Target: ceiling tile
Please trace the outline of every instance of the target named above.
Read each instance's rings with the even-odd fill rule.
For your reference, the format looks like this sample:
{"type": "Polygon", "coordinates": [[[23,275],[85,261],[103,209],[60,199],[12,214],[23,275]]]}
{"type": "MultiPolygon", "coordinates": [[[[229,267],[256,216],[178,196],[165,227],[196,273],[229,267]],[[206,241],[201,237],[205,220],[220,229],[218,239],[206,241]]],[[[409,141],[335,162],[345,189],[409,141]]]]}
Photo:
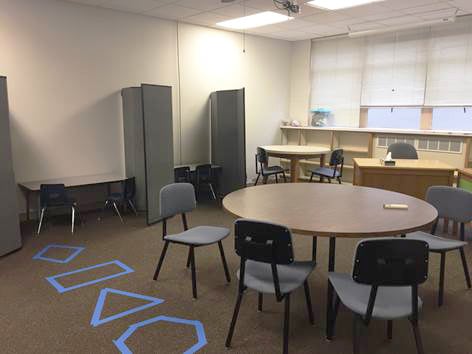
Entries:
{"type": "Polygon", "coordinates": [[[68,2],[79,3],[79,4],[95,6],[99,5],[105,1],[106,0],[65,0],[68,2]]]}
{"type": "Polygon", "coordinates": [[[180,19],[194,15],[199,13],[202,11],[172,4],[168,4],[170,5],[161,6],[146,12],[145,13],[146,15],[163,18],[170,19],[180,19]]]}
{"type": "Polygon", "coordinates": [[[228,20],[231,18],[225,16],[214,13],[208,12],[204,12],[199,14],[187,17],[184,18],[185,22],[188,22],[198,24],[209,25],[214,26],[219,22],[226,21],[224,20],[228,20]]]}
{"type": "Polygon", "coordinates": [[[228,4],[220,2],[222,1],[220,0],[179,0],[174,4],[181,6],[192,8],[204,11],[209,11],[217,9],[222,7],[229,6],[228,4]]]}
{"type": "Polygon", "coordinates": [[[212,11],[213,12],[221,15],[226,16],[233,18],[236,18],[245,16],[250,15],[261,12],[261,10],[249,7],[245,7],[241,5],[237,4],[233,5],[232,5],[219,8],[212,11]]]}
{"type": "Polygon", "coordinates": [[[404,15],[406,16],[395,17],[382,20],[377,22],[387,26],[396,26],[406,24],[417,23],[421,21],[417,17],[408,15],[404,15]]]}
{"type": "Polygon", "coordinates": [[[106,0],[99,4],[99,6],[106,8],[121,10],[129,12],[133,12],[138,13],[147,11],[157,7],[159,3],[153,0],[135,0],[131,1],[127,0],[106,0]]]}

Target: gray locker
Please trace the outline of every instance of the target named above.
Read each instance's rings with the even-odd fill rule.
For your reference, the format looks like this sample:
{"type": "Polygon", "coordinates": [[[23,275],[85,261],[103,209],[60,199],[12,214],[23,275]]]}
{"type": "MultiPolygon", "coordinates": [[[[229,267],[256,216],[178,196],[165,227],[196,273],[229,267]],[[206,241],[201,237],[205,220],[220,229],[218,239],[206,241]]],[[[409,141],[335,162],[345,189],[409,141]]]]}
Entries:
{"type": "Polygon", "coordinates": [[[147,223],[150,225],[160,221],[159,191],[163,186],[173,182],[173,170],[174,166],[173,155],[172,91],[172,87],[166,86],[144,84],[139,87],[126,88],[122,89],[125,149],[125,161],[126,173],[128,177],[135,176],[137,189],[136,201],[138,210],[147,210],[147,223]]]}
{"type": "Polygon", "coordinates": [[[11,146],[9,114],[7,87],[7,81],[6,77],[0,77],[0,170],[0,184],[2,200],[0,204],[0,257],[22,247],[22,243],[19,222],[17,196],[16,191],[17,191],[13,168],[11,146]]]}
{"type": "Polygon", "coordinates": [[[211,110],[211,163],[222,167],[219,180],[219,192],[224,195],[246,186],[246,152],[245,129],[245,93],[244,89],[217,91],[210,94],[211,110]]]}

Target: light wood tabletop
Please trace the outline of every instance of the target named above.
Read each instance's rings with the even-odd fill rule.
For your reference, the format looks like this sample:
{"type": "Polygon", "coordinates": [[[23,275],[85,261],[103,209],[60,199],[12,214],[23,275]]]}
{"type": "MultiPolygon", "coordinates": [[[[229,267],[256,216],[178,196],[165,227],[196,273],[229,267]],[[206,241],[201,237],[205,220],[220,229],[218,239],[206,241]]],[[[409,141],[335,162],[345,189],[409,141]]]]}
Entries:
{"type": "Polygon", "coordinates": [[[441,170],[454,171],[456,168],[448,164],[441,161],[436,160],[412,159],[395,159],[395,166],[385,166],[379,158],[355,158],[355,163],[360,167],[376,168],[401,169],[411,169],[418,170],[416,169],[433,170],[441,170]]]}
{"type": "Polygon", "coordinates": [[[294,232],[314,236],[337,237],[353,237],[386,236],[399,235],[428,227],[438,216],[436,209],[425,201],[406,195],[390,191],[371,188],[343,185],[312,183],[298,183],[296,184],[272,184],[241,189],[226,196],[223,200],[223,207],[229,212],[239,217],[256,219],[285,225],[294,232]],[[408,204],[408,210],[391,210],[383,208],[383,204],[408,204]]]}
{"type": "Polygon", "coordinates": [[[331,153],[331,149],[327,147],[320,146],[302,145],[269,145],[265,146],[261,146],[267,153],[270,156],[289,159],[290,160],[291,182],[298,182],[299,174],[299,159],[305,159],[320,158],[320,166],[323,166],[325,161],[325,155],[331,153]]]}

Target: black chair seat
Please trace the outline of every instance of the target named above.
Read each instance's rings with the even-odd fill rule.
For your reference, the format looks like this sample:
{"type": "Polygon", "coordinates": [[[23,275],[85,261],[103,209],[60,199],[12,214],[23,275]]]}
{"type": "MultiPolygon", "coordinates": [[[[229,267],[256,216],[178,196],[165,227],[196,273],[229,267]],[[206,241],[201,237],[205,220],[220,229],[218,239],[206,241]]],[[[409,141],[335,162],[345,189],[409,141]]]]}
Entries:
{"type": "Polygon", "coordinates": [[[283,173],[284,172],[284,168],[280,166],[277,166],[273,165],[275,166],[262,167],[262,174],[265,175],[276,174],[283,173]]]}
{"type": "Polygon", "coordinates": [[[316,175],[317,175],[330,178],[336,178],[340,176],[340,172],[331,168],[325,167],[321,167],[311,170],[310,171],[310,172],[316,175]]]}

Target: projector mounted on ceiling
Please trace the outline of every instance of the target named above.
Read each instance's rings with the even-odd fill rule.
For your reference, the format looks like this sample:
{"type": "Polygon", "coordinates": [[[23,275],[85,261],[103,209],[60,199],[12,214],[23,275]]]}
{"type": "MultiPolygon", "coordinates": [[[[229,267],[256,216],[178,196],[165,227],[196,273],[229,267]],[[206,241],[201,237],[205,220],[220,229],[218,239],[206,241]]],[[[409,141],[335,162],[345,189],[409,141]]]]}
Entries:
{"type": "Polygon", "coordinates": [[[292,14],[298,14],[300,11],[300,7],[297,0],[273,0],[274,4],[277,8],[278,9],[285,10],[287,11],[289,16],[292,14]]]}

